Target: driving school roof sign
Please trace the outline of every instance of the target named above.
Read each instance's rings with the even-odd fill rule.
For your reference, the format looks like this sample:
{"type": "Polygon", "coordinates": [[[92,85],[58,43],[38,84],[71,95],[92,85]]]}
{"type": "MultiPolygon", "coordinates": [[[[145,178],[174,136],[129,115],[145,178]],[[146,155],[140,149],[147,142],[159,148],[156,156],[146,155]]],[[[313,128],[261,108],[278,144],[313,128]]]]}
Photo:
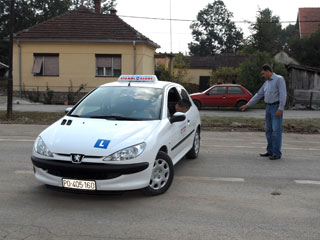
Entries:
{"type": "Polygon", "coordinates": [[[118,81],[123,82],[154,82],[158,81],[157,77],[154,75],[121,75],[118,79],[118,81]]]}

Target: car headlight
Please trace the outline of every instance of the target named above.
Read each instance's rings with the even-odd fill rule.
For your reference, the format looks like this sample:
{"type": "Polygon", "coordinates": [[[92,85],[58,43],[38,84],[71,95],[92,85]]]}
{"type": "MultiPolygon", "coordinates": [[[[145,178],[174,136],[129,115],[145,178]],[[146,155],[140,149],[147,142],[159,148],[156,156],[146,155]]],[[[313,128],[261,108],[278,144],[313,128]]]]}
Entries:
{"type": "Polygon", "coordinates": [[[42,138],[39,136],[36,141],[34,147],[35,150],[38,154],[49,157],[53,157],[53,156],[52,152],[48,149],[42,138]]]}
{"type": "Polygon", "coordinates": [[[137,157],[145,150],[146,144],[147,143],[141,143],[136,145],[135,145],[121,150],[112,154],[108,156],[103,159],[105,161],[118,161],[129,160],[137,157]]]}

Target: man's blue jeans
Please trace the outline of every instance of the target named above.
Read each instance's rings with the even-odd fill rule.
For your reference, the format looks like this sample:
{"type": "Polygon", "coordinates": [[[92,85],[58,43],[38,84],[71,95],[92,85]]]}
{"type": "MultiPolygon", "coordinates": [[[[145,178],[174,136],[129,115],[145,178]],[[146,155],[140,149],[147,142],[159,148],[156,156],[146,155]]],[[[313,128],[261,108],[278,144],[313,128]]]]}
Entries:
{"type": "Polygon", "coordinates": [[[266,122],[266,137],[268,145],[267,146],[267,152],[272,155],[281,157],[282,153],[281,154],[282,136],[282,119],[283,115],[282,113],[281,117],[276,117],[276,111],[278,110],[279,104],[274,104],[276,105],[267,105],[266,108],[265,120],[266,122]]]}

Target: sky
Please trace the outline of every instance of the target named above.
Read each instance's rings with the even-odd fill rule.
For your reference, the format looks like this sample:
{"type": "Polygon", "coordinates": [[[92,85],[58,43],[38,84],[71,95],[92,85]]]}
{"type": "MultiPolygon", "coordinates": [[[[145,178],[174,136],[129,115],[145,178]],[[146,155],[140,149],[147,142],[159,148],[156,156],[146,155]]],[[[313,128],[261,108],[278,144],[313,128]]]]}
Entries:
{"type": "MultiPolygon", "coordinates": [[[[188,54],[188,43],[192,41],[192,36],[190,28],[191,21],[171,21],[171,30],[172,34],[170,34],[170,20],[160,20],[146,19],[127,17],[127,16],[170,19],[170,4],[171,6],[171,19],[195,20],[198,12],[206,7],[209,3],[213,3],[215,0],[160,0],[117,0],[116,10],[118,15],[126,22],[138,31],[161,46],[155,52],[180,53],[188,54]]],[[[278,0],[223,0],[228,10],[235,16],[231,19],[235,22],[241,22],[246,21],[255,22],[258,10],[268,8],[272,10],[273,14],[280,17],[281,22],[295,21],[290,24],[295,24],[297,17],[298,9],[305,7],[320,7],[320,1],[312,0],[292,0],[288,1],[278,0]]],[[[237,27],[241,28],[245,37],[251,34],[248,23],[236,23],[237,27]]],[[[289,23],[283,23],[282,26],[286,27],[289,23]]]]}

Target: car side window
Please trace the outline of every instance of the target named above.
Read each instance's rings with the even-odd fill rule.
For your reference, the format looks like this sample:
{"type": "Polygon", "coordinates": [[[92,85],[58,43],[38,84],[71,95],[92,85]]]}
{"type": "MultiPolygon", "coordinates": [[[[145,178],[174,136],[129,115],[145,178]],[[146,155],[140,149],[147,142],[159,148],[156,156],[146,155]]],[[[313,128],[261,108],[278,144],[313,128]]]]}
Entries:
{"type": "Polygon", "coordinates": [[[226,87],[220,87],[218,86],[213,88],[209,91],[209,95],[224,95],[226,92],[226,87]]]}
{"type": "Polygon", "coordinates": [[[172,116],[175,112],[175,106],[181,99],[180,95],[175,87],[171,87],[173,88],[169,89],[168,94],[168,108],[170,116],[172,116]]]}
{"type": "Polygon", "coordinates": [[[234,87],[228,87],[228,94],[244,94],[244,92],[240,87],[236,87],[232,86],[234,87]]]}
{"type": "MultiPolygon", "coordinates": [[[[192,106],[192,104],[190,100],[189,96],[186,90],[180,87],[178,87],[178,90],[182,99],[187,101],[191,104],[189,105],[192,106]]],[[[190,109],[189,107],[188,111],[190,109]]]]}

